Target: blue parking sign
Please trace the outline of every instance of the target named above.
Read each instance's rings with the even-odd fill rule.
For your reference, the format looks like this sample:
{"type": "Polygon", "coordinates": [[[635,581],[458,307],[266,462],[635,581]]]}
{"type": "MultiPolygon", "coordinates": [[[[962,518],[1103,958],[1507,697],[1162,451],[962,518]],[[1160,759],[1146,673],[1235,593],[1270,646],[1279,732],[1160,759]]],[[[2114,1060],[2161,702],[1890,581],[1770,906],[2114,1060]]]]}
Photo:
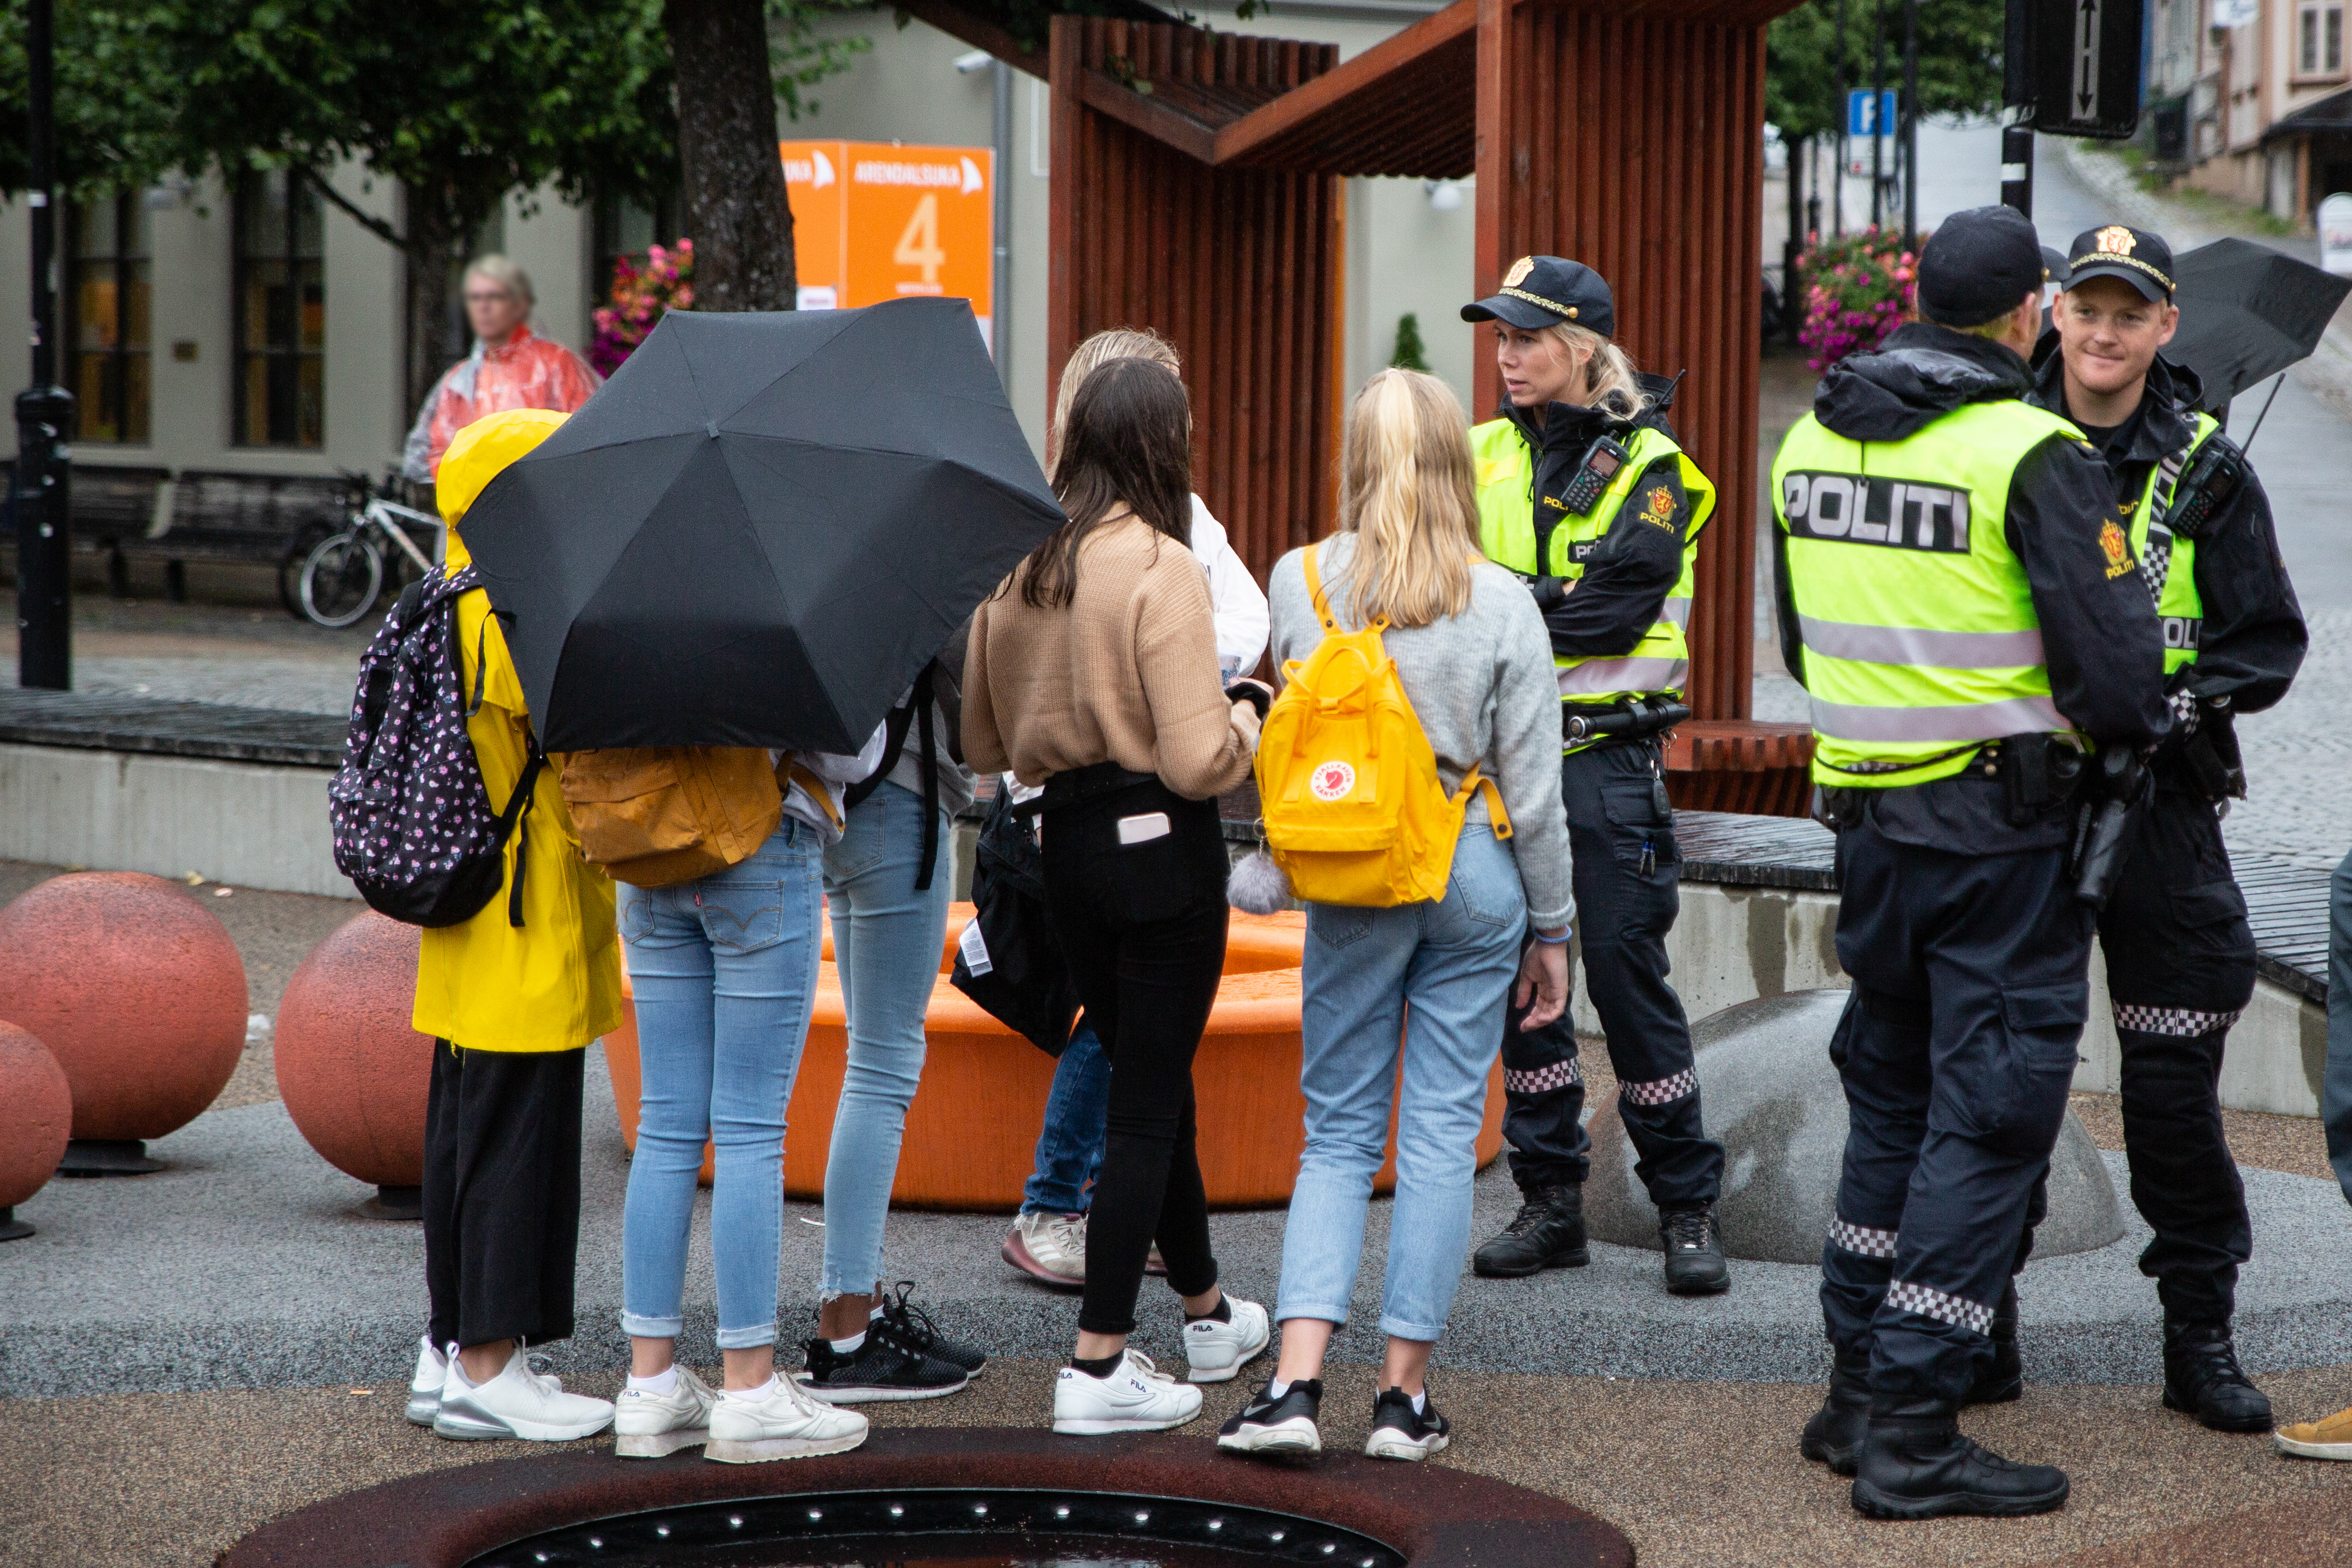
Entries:
{"type": "Polygon", "coordinates": [[[1874,97],[1868,89],[1849,90],[1847,135],[1853,138],[1892,134],[1897,121],[1896,91],[1889,89],[1874,97]]]}

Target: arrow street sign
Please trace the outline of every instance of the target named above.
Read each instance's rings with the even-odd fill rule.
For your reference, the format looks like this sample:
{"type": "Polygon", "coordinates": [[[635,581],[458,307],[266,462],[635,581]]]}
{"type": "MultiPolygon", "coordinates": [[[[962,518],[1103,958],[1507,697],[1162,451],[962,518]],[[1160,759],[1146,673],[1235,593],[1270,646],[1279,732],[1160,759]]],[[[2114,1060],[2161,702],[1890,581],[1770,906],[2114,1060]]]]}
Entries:
{"type": "Polygon", "coordinates": [[[2033,15],[2034,129],[2054,134],[2110,138],[2127,137],[2135,132],[2140,110],[2143,9],[2140,0],[2029,0],[2033,15]]]}

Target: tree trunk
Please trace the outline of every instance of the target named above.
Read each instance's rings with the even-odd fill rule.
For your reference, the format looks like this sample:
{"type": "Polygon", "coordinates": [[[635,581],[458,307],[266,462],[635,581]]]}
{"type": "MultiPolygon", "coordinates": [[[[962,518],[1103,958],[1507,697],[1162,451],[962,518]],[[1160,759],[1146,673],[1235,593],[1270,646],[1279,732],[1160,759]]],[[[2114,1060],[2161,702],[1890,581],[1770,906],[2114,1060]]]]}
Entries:
{"type": "Polygon", "coordinates": [[[686,230],[693,241],[696,309],[726,311],[790,310],[796,304],[796,268],[793,227],[778,143],[774,91],[761,0],[666,0],[663,21],[673,51],[686,230]]]}
{"type": "Polygon", "coordinates": [[[460,244],[462,231],[448,222],[443,205],[425,193],[411,192],[405,205],[404,259],[404,315],[408,419],[413,421],[438,378],[470,348],[470,344],[451,342],[449,285],[452,258],[460,244]]]}

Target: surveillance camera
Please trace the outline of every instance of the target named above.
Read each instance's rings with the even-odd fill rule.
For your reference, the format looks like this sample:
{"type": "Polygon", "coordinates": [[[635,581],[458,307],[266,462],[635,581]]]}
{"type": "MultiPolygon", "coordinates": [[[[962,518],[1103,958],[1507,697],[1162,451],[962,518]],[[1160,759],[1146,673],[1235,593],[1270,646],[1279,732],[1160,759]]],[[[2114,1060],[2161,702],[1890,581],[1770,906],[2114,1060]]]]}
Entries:
{"type": "Polygon", "coordinates": [[[993,57],[988,51],[976,49],[957,57],[953,63],[956,70],[962,75],[975,74],[988,68],[993,62],[993,57]]]}

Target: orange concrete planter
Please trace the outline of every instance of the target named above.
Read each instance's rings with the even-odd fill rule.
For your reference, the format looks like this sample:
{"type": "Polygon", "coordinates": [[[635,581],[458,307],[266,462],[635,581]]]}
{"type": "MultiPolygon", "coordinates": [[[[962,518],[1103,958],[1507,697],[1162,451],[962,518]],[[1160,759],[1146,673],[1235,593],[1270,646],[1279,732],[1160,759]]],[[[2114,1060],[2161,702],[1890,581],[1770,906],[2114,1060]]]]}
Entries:
{"type": "MultiPolygon", "coordinates": [[[[1224,980],[1194,1065],[1201,1163],[1211,1205],[1222,1208],[1265,1207],[1287,1203],[1304,1142],[1299,1030],[1304,915],[1250,916],[1235,912],[1229,937],[1224,980]]],[[[909,1109],[893,1200],[905,1207],[1010,1212],[1020,1205],[1055,1065],[1054,1060],[992,1017],[946,981],[956,941],[973,909],[953,905],[927,1024],[929,1051],[920,1088],[909,1109]]],[[[827,937],[809,1038],[788,1112],[783,1181],[788,1196],[820,1199],[832,1126],[847,1063],[845,1011],[827,937]]],[[[604,1042],[625,1143],[635,1148],[640,1081],[634,1016],[604,1042]]],[[[1490,1076],[1486,1118],[1475,1145],[1482,1168],[1500,1152],[1503,1100],[1499,1061],[1490,1076]]],[[[1388,1159],[1375,1183],[1383,1193],[1394,1185],[1393,1122],[1388,1159]]],[[[708,1152],[702,1180],[711,1179],[708,1152]]]]}

